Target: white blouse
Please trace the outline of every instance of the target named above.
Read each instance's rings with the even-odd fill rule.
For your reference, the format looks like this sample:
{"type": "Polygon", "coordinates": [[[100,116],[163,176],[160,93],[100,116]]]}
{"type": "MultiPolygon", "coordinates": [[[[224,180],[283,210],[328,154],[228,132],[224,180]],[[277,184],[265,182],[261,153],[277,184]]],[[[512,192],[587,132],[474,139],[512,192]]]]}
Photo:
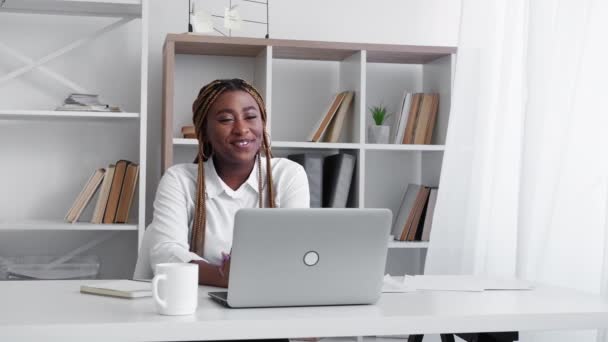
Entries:
{"type": "MultiPolygon", "coordinates": [[[[160,180],[153,206],[154,210],[152,223],[146,229],[140,250],[134,275],[134,279],[148,279],[153,277],[154,265],[167,262],[188,262],[192,260],[205,260],[213,264],[221,264],[221,252],[230,253],[232,243],[234,219],[236,211],[241,208],[255,208],[259,207],[257,162],[248,179],[236,190],[232,190],[218,175],[211,159],[204,163],[206,188],[206,224],[204,254],[204,259],[189,250],[191,233],[195,212],[198,164],[178,164],[169,168],[160,180]]],[[[272,158],[271,164],[275,195],[275,204],[277,208],[309,208],[309,190],[307,176],[302,166],[286,158],[272,158]]],[[[266,179],[265,172],[266,160],[262,157],[263,183],[266,179]]],[[[267,202],[265,185],[263,185],[263,200],[267,202]]]]}

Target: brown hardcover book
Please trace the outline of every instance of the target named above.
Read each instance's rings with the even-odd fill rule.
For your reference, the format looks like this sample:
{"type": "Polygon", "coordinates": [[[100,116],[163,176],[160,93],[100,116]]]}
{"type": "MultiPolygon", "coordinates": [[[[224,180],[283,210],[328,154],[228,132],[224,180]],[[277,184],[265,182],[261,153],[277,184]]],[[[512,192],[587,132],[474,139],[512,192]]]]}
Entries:
{"type": "Polygon", "coordinates": [[[414,136],[417,120],[421,99],[424,94],[420,93],[417,93],[412,96],[412,100],[408,117],[402,142],[404,144],[413,144],[414,136]]]}
{"type": "Polygon", "coordinates": [[[107,224],[114,223],[115,218],[123,182],[127,167],[131,162],[124,160],[119,160],[115,165],[114,177],[113,178],[104,215],[103,223],[107,224]]]}
{"type": "Polygon", "coordinates": [[[436,95],[433,100],[432,114],[429,126],[424,142],[424,144],[431,144],[432,137],[437,117],[438,113],[439,99],[439,94],[434,94],[436,95]]]}
{"type": "Polygon", "coordinates": [[[416,240],[416,237],[421,235],[421,231],[419,232],[422,228],[422,222],[424,218],[423,214],[425,213],[425,209],[427,205],[430,192],[430,187],[423,187],[422,191],[423,191],[421,202],[417,204],[416,209],[413,220],[406,239],[408,241],[412,241],[416,240]]]}
{"type": "Polygon", "coordinates": [[[323,141],[328,142],[337,142],[342,132],[342,128],[345,120],[349,111],[354,95],[354,91],[347,91],[334,117],[331,121],[327,129],[327,132],[323,140],[323,141]]]}
{"type": "Polygon", "coordinates": [[[184,126],[181,128],[181,132],[183,136],[183,138],[190,139],[196,139],[196,134],[194,126],[184,126]]]}
{"type": "Polygon", "coordinates": [[[320,141],[328,126],[335,114],[343,100],[347,92],[342,92],[337,94],[329,107],[327,111],[319,120],[312,131],[307,140],[312,142],[316,142],[320,141]]]}
{"type": "Polygon", "coordinates": [[[116,215],[114,222],[117,223],[127,223],[130,209],[133,199],[137,182],[138,177],[139,165],[134,163],[130,163],[127,167],[124,178],[117,210],[116,215]]]}
{"type": "Polygon", "coordinates": [[[92,198],[97,189],[101,183],[104,177],[105,169],[101,168],[102,169],[96,169],[91,175],[83,188],[77,197],[72,206],[69,210],[65,218],[66,221],[73,223],[77,221],[88,203],[92,198]]]}
{"type": "Polygon", "coordinates": [[[438,189],[434,188],[435,189],[431,189],[428,202],[426,213],[424,221],[423,230],[421,236],[421,241],[429,241],[432,227],[432,223],[434,214],[434,209],[436,204],[437,198],[438,189]]]}
{"type": "Polygon", "coordinates": [[[114,176],[115,166],[114,164],[110,164],[106,170],[105,174],[100,190],[99,195],[97,199],[96,205],[91,219],[91,223],[98,224],[102,223],[104,215],[112,182],[114,176]]]}
{"type": "Polygon", "coordinates": [[[417,122],[415,126],[413,144],[426,144],[428,139],[430,144],[430,139],[433,131],[438,104],[438,94],[424,94],[420,105],[417,122]]]}
{"type": "Polygon", "coordinates": [[[425,203],[429,192],[427,187],[421,186],[416,197],[414,205],[411,211],[409,212],[408,217],[401,235],[398,239],[402,241],[406,241],[413,227],[415,228],[418,223],[425,203]]]}

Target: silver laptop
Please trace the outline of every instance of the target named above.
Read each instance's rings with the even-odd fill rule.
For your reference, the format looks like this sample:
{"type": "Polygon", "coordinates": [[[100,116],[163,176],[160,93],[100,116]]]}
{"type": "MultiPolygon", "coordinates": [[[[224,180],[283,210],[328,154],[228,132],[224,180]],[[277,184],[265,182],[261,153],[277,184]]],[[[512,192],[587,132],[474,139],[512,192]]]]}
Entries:
{"type": "Polygon", "coordinates": [[[212,298],[230,307],[264,307],[330,305],[373,304],[380,297],[387,254],[389,232],[392,221],[392,212],[387,209],[339,209],[318,208],[314,209],[242,209],[237,212],[235,219],[229,287],[227,292],[209,292],[212,298]]]}

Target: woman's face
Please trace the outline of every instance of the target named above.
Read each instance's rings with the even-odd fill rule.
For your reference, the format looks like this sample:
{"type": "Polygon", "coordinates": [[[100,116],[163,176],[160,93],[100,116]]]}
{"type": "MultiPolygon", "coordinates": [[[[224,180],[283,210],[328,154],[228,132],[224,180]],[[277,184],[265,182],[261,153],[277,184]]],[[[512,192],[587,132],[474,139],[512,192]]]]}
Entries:
{"type": "Polygon", "coordinates": [[[261,146],[263,130],[263,124],[259,108],[257,103],[251,95],[244,91],[227,91],[220,95],[211,107],[207,117],[207,132],[208,141],[211,145],[216,159],[220,162],[228,164],[240,164],[249,165],[253,161],[261,146]]]}

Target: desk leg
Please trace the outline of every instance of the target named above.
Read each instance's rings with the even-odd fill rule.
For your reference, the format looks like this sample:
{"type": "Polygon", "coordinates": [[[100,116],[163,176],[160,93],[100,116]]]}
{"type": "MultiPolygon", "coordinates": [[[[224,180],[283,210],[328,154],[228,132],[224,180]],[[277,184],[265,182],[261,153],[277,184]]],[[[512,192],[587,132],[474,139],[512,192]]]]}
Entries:
{"type": "MultiPolygon", "coordinates": [[[[455,335],[468,342],[514,342],[519,340],[519,336],[518,332],[496,332],[492,333],[472,333],[450,334],[440,334],[441,342],[455,342],[454,334],[455,335]]],[[[410,335],[407,342],[422,342],[424,335],[410,335]]]]}
{"type": "Polygon", "coordinates": [[[423,338],[424,335],[409,335],[407,341],[408,342],[422,342],[423,338]]]}
{"type": "MultiPolygon", "coordinates": [[[[489,333],[470,333],[454,334],[464,340],[468,342],[514,342],[519,340],[518,332],[493,332],[489,333]]],[[[442,342],[447,342],[444,341],[442,336],[442,342]]],[[[454,341],[452,336],[452,341],[454,341]]]]}
{"type": "Polygon", "coordinates": [[[454,335],[452,334],[440,334],[441,342],[455,342],[454,335]]]}

